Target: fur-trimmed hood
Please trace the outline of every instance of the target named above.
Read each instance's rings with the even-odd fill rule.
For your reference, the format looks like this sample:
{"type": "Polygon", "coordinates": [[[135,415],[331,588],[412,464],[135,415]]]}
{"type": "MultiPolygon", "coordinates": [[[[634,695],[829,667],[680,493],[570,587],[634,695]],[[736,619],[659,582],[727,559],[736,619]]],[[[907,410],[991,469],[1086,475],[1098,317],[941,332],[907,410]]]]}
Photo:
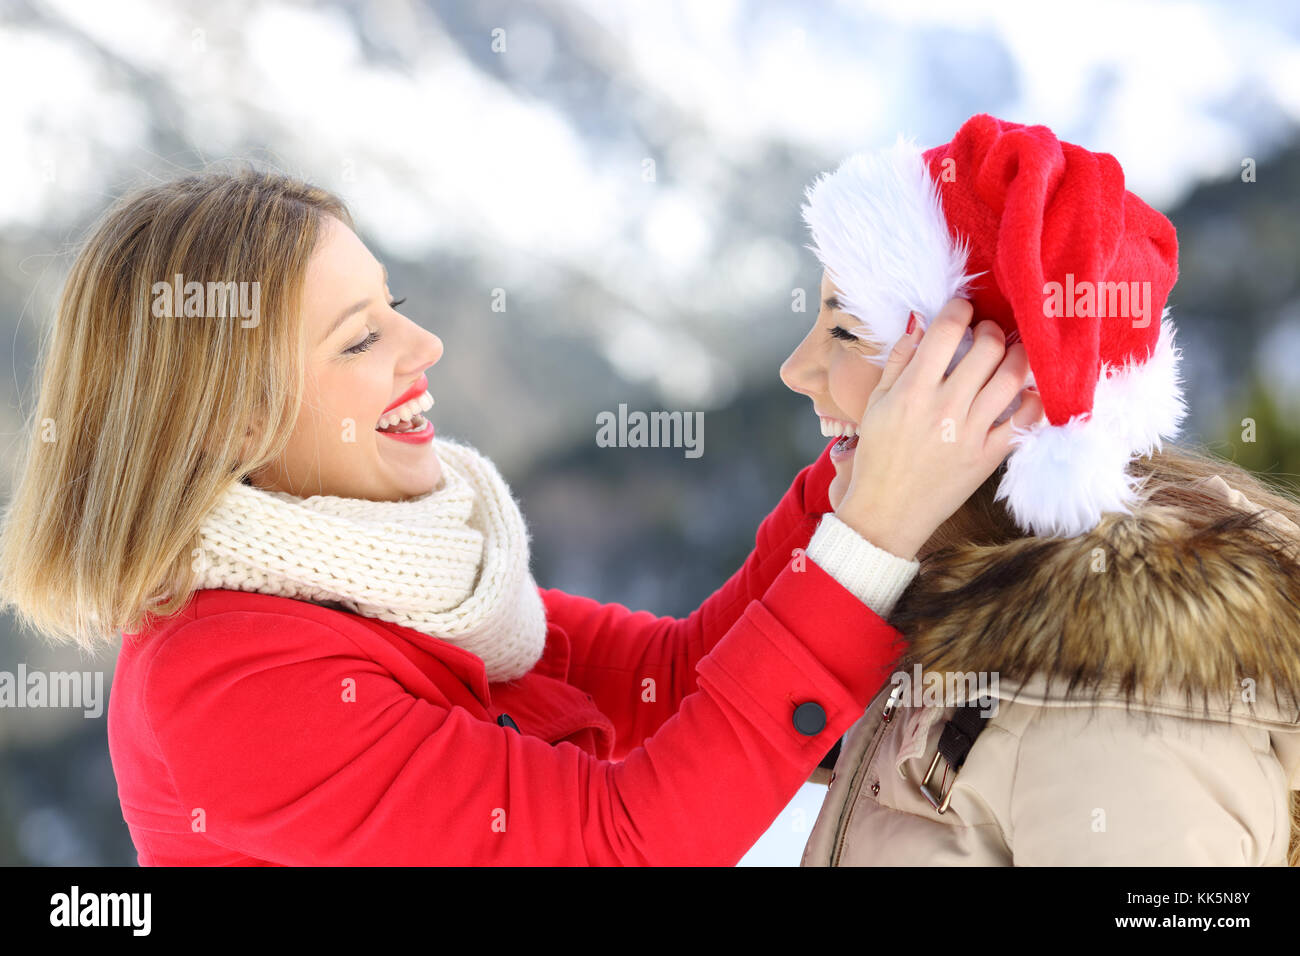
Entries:
{"type": "MultiPolygon", "coordinates": [[[[1279,730],[1300,725],[1300,537],[1291,533],[1295,526],[1275,512],[1246,510],[1209,520],[1190,508],[1144,501],[1129,515],[1109,514],[1088,534],[1070,538],[1025,537],[1005,544],[947,549],[928,558],[889,619],[910,643],[900,666],[939,672],[981,672],[998,675],[996,697],[1072,705],[1093,701],[1248,722],[1279,730]]],[[[1243,500],[1216,476],[1217,492],[1237,503],[1243,500]]]]}
{"type": "Polygon", "coordinates": [[[894,675],[843,739],[828,792],[800,862],[804,865],[860,866],[1047,865],[1300,865],[1300,666],[1300,530],[1292,522],[1295,513],[1255,509],[1218,476],[1203,478],[1205,463],[1189,461],[1147,469],[1142,498],[1129,515],[1112,513],[1081,537],[1010,537],[983,496],[950,527],[955,544],[923,558],[920,573],[888,617],[910,643],[894,675]],[[956,767],[946,760],[967,731],[952,705],[975,700],[987,727],[956,767]]]}

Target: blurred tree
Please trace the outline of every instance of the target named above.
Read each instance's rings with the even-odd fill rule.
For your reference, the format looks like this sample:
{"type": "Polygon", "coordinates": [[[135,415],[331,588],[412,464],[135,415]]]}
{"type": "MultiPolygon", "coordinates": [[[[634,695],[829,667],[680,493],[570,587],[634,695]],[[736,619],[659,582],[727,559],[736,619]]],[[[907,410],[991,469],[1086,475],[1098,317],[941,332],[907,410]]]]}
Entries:
{"type": "Polygon", "coordinates": [[[1269,385],[1256,373],[1249,377],[1242,401],[1231,403],[1225,414],[1226,421],[1219,427],[1229,451],[1214,450],[1219,454],[1256,473],[1271,484],[1292,495],[1300,496],[1300,421],[1288,416],[1269,385]]]}

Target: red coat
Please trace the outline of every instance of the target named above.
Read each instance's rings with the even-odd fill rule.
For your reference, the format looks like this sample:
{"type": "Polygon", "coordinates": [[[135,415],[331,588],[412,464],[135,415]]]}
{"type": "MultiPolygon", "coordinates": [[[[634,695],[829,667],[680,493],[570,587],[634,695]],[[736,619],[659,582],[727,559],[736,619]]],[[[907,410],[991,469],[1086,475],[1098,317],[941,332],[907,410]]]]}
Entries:
{"type": "Polygon", "coordinates": [[[755,547],[739,571],[689,616],[680,620],[541,588],[549,620],[545,653],[531,672],[515,682],[488,685],[482,662],[469,652],[406,628],[286,598],[223,590],[200,590],[185,608],[143,635],[125,635],[111,687],[107,733],[121,804],[141,865],[467,865],[734,865],[766,830],[887,679],[898,634],[814,562],[791,554],[806,545],[824,511],[833,468],[826,452],[804,469],[758,531],[755,547]]]}

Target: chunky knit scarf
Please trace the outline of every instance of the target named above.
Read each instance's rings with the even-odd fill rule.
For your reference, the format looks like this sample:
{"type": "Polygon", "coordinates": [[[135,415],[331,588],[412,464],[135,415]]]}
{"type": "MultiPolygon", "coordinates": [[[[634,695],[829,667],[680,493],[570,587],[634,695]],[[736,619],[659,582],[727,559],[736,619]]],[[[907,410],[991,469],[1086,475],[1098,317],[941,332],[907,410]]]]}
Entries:
{"type": "Polygon", "coordinates": [[[298,497],[237,482],[203,521],[201,531],[202,557],[198,587],[259,592],[328,605],[400,625],[466,649],[483,660],[489,682],[511,680],[525,675],[542,655],[546,632],[545,610],[529,567],[529,537],[522,513],[493,462],[468,445],[434,437],[445,480],[437,489],[417,498],[394,502],[327,496],[298,497]]]}

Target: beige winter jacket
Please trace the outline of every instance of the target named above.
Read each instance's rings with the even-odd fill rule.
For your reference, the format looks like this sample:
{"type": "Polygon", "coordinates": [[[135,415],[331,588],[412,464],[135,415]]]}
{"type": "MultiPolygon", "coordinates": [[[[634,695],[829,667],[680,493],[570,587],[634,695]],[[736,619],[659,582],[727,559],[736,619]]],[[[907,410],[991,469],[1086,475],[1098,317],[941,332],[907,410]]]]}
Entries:
{"type": "Polygon", "coordinates": [[[1300,789],[1300,573],[1290,527],[1248,516],[1208,525],[1174,507],[1144,505],[1131,517],[1109,515],[1093,533],[1073,539],[1028,538],[1008,545],[966,549],[948,559],[928,563],[889,618],[909,638],[912,648],[895,675],[844,738],[823,805],[805,850],[802,865],[1285,865],[1291,838],[1290,790],[1300,789]],[[978,698],[994,712],[956,773],[935,751],[954,704],[978,698]],[[960,674],[953,697],[938,696],[938,675],[960,674]],[[931,765],[930,794],[950,801],[942,814],[920,788],[931,765]]]}

